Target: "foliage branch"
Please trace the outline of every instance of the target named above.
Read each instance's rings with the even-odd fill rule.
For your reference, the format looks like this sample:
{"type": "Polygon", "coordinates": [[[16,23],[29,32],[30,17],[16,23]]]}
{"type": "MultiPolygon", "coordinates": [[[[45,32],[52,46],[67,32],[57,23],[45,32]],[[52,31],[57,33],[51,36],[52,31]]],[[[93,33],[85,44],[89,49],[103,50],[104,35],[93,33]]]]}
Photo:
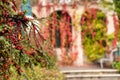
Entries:
{"type": "Polygon", "coordinates": [[[18,9],[16,5],[16,1],[14,0],[0,0],[0,78],[3,80],[10,80],[13,75],[12,76],[12,71],[14,70],[16,71],[18,76],[22,75],[26,69],[27,68],[31,68],[34,66],[38,65],[41,67],[45,67],[50,68],[54,66],[55,60],[55,56],[53,50],[46,39],[44,37],[40,31],[41,30],[37,22],[36,24],[34,19],[27,18],[25,15],[25,12],[18,11],[18,9]]]}

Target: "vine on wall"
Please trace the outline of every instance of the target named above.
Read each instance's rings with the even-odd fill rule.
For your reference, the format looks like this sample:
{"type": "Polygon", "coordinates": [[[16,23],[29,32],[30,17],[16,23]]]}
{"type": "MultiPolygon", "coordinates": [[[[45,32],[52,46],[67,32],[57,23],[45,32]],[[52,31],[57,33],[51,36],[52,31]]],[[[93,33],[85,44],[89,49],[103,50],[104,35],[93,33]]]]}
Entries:
{"type": "Polygon", "coordinates": [[[108,41],[111,41],[109,36],[109,39],[108,36],[106,33],[107,29],[106,24],[106,15],[101,11],[97,9],[93,8],[90,9],[86,10],[82,16],[81,20],[81,24],[80,22],[82,29],[81,33],[82,37],[82,43],[84,47],[82,48],[84,48],[84,52],[87,57],[90,61],[95,61],[100,59],[104,55],[106,51],[106,47],[108,46],[108,41]]]}
{"type": "Polygon", "coordinates": [[[113,0],[114,5],[115,7],[115,11],[117,14],[118,15],[113,15],[114,24],[115,28],[116,32],[115,30],[115,34],[117,37],[119,42],[120,40],[120,7],[119,9],[120,5],[120,0],[113,0]]]}
{"type": "Polygon", "coordinates": [[[50,35],[49,36],[48,38],[50,38],[52,47],[61,49],[61,55],[62,61],[61,59],[60,64],[65,65],[72,65],[76,59],[77,58],[77,54],[79,53],[75,52],[72,52],[73,41],[72,34],[72,24],[70,15],[66,12],[68,11],[62,10],[61,11],[59,10],[54,12],[50,15],[50,19],[48,21],[48,26],[47,28],[48,30],[46,34],[50,35]]]}

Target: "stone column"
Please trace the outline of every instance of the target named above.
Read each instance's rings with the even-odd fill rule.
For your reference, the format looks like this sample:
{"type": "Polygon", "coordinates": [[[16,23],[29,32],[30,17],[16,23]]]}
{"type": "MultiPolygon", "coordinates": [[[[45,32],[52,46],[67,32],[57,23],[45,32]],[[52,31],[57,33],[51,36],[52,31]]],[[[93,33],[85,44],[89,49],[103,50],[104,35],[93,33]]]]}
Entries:
{"type": "Polygon", "coordinates": [[[112,11],[108,11],[106,14],[108,23],[107,26],[107,30],[108,28],[107,34],[110,34],[114,32],[115,31],[114,26],[113,14],[114,12],[112,11]]]}
{"type": "Polygon", "coordinates": [[[74,21],[72,22],[76,24],[75,25],[73,28],[73,37],[77,36],[76,37],[76,39],[74,43],[73,42],[74,46],[73,44],[73,52],[76,52],[77,50],[78,53],[76,61],[75,60],[74,65],[79,66],[83,66],[84,62],[84,58],[82,45],[81,40],[81,29],[80,22],[81,18],[80,20],[82,14],[84,11],[84,7],[83,6],[79,6],[79,8],[77,9],[75,14],[72,14],[76,16],[74,20],[73,18],[74,21]],[[75,45],[76,47],[75,49],[74,47],[75,45]]]}

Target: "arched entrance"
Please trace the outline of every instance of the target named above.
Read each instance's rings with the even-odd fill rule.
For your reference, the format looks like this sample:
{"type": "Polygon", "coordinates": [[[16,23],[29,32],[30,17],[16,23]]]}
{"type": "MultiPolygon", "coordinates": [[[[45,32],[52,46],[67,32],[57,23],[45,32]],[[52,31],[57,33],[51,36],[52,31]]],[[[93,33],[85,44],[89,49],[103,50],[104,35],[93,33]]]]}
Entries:
{"type": "Polygon", "coordinates": [[[58,10],[54,12],[50,15],[49,28],[50,38],[52,46],[54,47],[57,52],[58,60],[59,61],[64,63],[65,64],[70,64],[67,62],[71,61],[71,56],[68,55],[71,55],[72,49],[72,24],[71,26],[72,22],[70,15],[69,16],[68,12],[60,10],[58,10]]]}
{"type": "Polygon", "coordinates": [[[50,32],[51,40],[53,47],[58,48],[70,48],[71,46],[72,41],[71,43],[72,35],[72,29],[71,22],[72,24],[71,19],[71,18],[69,14],[66,12],[60,10],[53,12],[50,16],[51,20],[50,18],[49,27],[50,32]]]}
{"type": "Polygon", "coordinates": [[[81,27],[82,43],[84,51],[84,54],[86,58],[87,56],[87,61],[90,60],[88,61],[94,62],[99,61],[99,59],[103,57],[106,52],[106,47],[108,46],[107,29],[106,21],[106,17],[105,13],[100,10],[95,8],[91,8],[91,9],[86,10],[83,14],[81,18],[81,23],[80,21],[81,27]]]}

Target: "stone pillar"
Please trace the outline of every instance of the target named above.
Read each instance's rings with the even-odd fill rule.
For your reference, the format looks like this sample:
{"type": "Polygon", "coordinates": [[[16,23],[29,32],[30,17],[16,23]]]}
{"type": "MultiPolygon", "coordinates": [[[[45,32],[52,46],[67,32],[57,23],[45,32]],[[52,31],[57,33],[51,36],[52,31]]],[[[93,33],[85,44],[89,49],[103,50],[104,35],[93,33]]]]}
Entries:
{"type": "Polygon", "coordinates": [[[76,39],[73,46],[73,52],[78,52],[77,58],[75,62],[74,61],[74,65],[78,66],[82,66],[84,64],[83,61],[84,63],[83,56],[83,51],[81,43],[81,32],[79,31],[75,31],[77,30],[73,29],[73,36],[77,37],[76,38],[76,39]]]}
{"type": "Polygon", "coordinates": [[[110,11],[106,13],[107,19],[108,20],[107,29],[108,29],[107,34],[110,34],[114,32],[115,31],[114,26],[113,13],[115,12],[112,11],[110,11]]]}
{"type": "Polygon", "coordinates": [[[73,18],[74,21],[72,22],[76,24],[75,25],[73,28],[73,37],[77,36],[76,37],[76,39],[74,43],[73,42],[74,46],[73,44],[73,52],[76,52],[77,50],[78,53],[76,61],[75,60],[74,65],[79,66],[83,66],[84,64],[84,58],[82,45],[81,40],[81,29],[80,22],[81,18],[80,20],[82,14],[84,11],[84,7],[83,6],[79,6],[79,8],[77,9],[75,14],[72,14],[76,16],[74,20],[73,18]],[[75,49],[74,47],[75,45],[76,47],[75,49]]]}

